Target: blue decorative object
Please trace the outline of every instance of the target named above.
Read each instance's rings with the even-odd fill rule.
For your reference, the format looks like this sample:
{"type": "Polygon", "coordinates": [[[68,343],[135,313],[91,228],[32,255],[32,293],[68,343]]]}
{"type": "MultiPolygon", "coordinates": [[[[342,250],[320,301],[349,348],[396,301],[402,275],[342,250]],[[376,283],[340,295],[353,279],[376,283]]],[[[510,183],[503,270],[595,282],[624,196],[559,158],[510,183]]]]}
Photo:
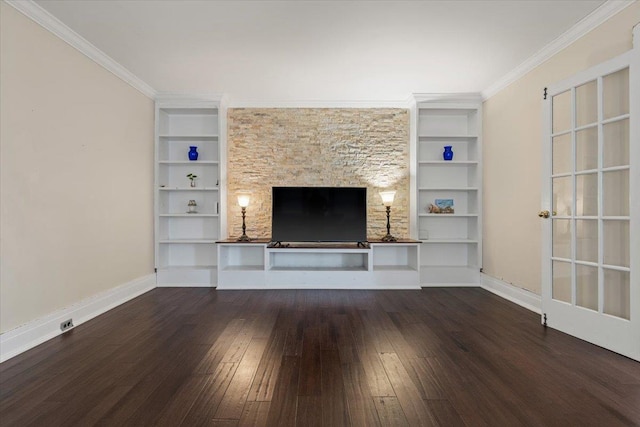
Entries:
{"type": "Polygon", "coordinates": [[[190,147],[188,154],[189,160],[194,161],[196,161],[198,158],[199,153],[197,151],[197,146],[190,146],[189,149],[190,147]]]}
{"type": "Polygon", "coordinates": [[[453,157],[454,154],[452,150],[452,146],[444,146],[443,159],[446,161],[450,161],[454,158],[453,157]]]}

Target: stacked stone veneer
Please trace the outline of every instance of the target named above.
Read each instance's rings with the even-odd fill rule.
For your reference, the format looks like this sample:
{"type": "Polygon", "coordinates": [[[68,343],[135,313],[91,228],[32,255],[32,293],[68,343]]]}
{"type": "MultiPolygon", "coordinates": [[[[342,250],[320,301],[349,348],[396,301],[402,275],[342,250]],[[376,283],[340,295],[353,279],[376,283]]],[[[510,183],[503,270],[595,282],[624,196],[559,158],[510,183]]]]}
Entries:
{"type": "Polygon", "coordinates": [[[271,187],[276,186],[335,186],[368,188],[368,239],[377,239],[386,234],[386,213],[378,192],[384,189],[397,190],[392,209],[391,233],[397,237],[409,237],[409,111],[405,109],[303,108],[234,108],[228,110],[227,175],[228,196],[227,211],[229,238],[241,235],[241,218],[237,200],[238,191],[251,190],[251,201],[247,211],[247,234],[251,237],[271,237],[271,187]]]}

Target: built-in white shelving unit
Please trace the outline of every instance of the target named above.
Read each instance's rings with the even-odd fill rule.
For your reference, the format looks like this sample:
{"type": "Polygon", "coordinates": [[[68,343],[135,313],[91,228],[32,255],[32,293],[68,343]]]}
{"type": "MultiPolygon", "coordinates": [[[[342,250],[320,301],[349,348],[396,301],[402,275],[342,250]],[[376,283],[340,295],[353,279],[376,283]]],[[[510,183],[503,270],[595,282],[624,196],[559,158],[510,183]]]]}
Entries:
{"type": "Polygon", "coordinates": [[[481,98],[475,95],[453,96],[415,95],[416,151],[415,167],[416,173],[416,226],[417,238],[421,241],[420,256],[420,281],[422,286],[466,286],[479,284],[482,261],[482,128],[481,98]],[[435,204],[436,199],[453,199],[455,214],[429,213],[429,204],[435,204]],[[454,154],[453,159],[449,161],[443,159],[444,146],[451,146],[454,154]]]}
{"type": "Polygon", "coordinates": [[[224,129],[221,123],[220,100],[186,100],[169,99],[156,101],[156,114],[155,221],[155,262],[158,286],[215,286],[217,279],[217,248],[215,242],[219,240],[222,227],[221,169],[223,165],[221,157],[224,129]],[[198,160],[190,160],[188,154],[191,146],[197,146],[198,160]],[[189,213],[189,200],[196,201],[195,213],[189,213]],[[196,174],[195,187],[191,186],[188,174],[196,174]]]}

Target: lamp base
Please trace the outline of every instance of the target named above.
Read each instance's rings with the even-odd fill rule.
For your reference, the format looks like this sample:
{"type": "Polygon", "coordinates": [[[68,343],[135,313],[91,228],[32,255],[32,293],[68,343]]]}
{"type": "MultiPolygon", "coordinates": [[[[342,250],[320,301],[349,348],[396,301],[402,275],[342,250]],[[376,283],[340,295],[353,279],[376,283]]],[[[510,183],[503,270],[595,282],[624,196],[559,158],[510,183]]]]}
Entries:
{"type": "Polygon", "coordinates": [[[243,242],[248,242],[252,240],[245,234],[241,235],[236,241],[243,242]]]}
{"type": "Polygon", "coordinates": [[[398,240],[395,237],[389,234],[386,234],[381,240],[381,241],[386,242],[395,242],[398,240]]]}

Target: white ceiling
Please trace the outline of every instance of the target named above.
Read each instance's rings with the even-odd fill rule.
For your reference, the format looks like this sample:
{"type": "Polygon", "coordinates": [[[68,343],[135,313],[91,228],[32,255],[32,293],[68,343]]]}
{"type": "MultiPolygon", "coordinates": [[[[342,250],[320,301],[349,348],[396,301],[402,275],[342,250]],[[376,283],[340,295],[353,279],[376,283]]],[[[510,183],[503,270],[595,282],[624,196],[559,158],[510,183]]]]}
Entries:
{"type": "Polygon", "coordinates": [[[604,3],[600,0],[404,1],[263,1],[109,0],[37,0],[39,5],[157,91],[164,92],[205,92],[226,93],[233,101],[306,100],[393,101],[406,99],[411,93],[481,92],[497,82],[520,64],[560,36],[604,3]]]}

